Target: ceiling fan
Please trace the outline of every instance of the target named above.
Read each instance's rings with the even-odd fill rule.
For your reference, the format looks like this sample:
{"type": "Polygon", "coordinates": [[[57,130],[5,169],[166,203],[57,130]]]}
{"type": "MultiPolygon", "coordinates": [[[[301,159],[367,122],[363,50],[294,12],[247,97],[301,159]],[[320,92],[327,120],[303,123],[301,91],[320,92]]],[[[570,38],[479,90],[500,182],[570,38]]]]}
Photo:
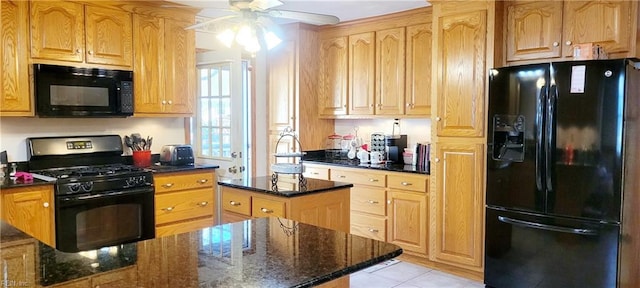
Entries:
{"type": "Polygon", "coordinates": [[[278,0],[229,0],[230,10],[233,14],[215,18],[192,25],[185,29],[194,29],[206,26],[215,22],[219,22],[225,20],[237,18],[241,20],[257,22],[259,25],[266,26],[273,25],[272,18],[279,18],[299,21],[305,23],[317,25],[337,24],[341,20],[336,16],[321,14],[306,12],[272,9],[285,4],[278,0]]]}

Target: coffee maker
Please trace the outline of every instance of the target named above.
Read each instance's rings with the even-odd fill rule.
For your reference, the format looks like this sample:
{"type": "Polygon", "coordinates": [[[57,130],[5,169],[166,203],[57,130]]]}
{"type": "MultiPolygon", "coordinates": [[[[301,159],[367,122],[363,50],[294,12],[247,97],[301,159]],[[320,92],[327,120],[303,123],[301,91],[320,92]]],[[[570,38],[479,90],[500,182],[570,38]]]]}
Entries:
{"type": "Polygon", "coordinates": [[[407,135],[385,135],[385,142],[386,160],[390,161],[392,165],[393,164],[404,164],[403,155],[404,149],[407,148],[407,135]]]}

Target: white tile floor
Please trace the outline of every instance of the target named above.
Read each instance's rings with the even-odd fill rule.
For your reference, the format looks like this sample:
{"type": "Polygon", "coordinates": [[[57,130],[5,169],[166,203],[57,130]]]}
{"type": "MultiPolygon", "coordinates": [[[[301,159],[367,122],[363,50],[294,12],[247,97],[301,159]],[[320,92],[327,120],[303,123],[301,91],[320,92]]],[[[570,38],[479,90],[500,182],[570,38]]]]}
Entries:
{"type": "Polygon", "coordinates": [[[485,286],[482,283],[460,277],[435,270],[407,262],[392,260],[357,272],[350,275],[350,288],[435,288],[480,288],[485,286]]]}

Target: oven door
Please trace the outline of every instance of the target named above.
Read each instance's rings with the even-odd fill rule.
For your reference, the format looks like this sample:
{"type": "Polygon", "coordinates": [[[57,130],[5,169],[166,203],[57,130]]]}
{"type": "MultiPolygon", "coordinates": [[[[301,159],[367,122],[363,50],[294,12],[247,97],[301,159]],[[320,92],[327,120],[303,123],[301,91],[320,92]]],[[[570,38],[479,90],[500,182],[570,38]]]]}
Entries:
{"type": "Polygon", "coordinates": [[[92,195],[88,194],[68,196],[58,196],[56,200],[56,248],[61,251],[68,252],[74,252],[97,249],[101,247],[110,246],[148,239],[155,238],[154,191],[153,187],[92,195]]]}

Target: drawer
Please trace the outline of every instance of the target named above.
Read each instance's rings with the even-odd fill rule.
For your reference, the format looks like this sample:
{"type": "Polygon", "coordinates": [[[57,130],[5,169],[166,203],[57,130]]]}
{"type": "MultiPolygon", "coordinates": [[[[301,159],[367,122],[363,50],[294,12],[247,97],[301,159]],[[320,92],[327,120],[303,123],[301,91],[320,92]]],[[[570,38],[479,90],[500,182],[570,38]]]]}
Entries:
{"type": "Polygon", "coordinates": [[[329,168],[320,167],[310,166],[305,165],[303,175],[307,178],[312,178],[325,180],[329,180],[329,168]]]}
{"type": "Polygon", "coordinates": [[[285,207],[286,208],[285,202],[268,199],[253,196],[252,201],[252,217],[267,217],[271,216],[276,217],[286,217],[285,207]]]}
{"type": "Polygon", "coordinates": [[[391,174],[387,175],[387,184],[389,188],[399,189],[420,192],[428,192],[428,176],[420,175],[416,175],[409,173],[405,173],[403,174],[391,174]]]}
{"type": "Polygon", "coordinates": [[[365,215],[358,213],[351,213],[351,224],[350,233],[352,234],[374,239],[382,241],[386,241],[386,218],[382,216],[373,216],[365,215]]]}
{"type": "Polygon", "coordinates": [[[222,209],[228,211],[248,216],[251,216],[251,197],[249,194],[239,190],[232,189],[226,188],[222,188],[222,209]]]}
{"type": "Polygon", "coordinates": [[[203,189],[200,189],[155,195],[155,205],[156,209],[155,213],[156,217],[156,225],[160,225],[173,222],[182,221],[194,218],[210,216],[213,217],[214,209],[214,191],[210,188],[203,189]]]}
{"type": "Polygon", "coordinates": [[[356,172],[357,171],[348,171],[336,169],[331,169],[330,174],[330,180],[335,181],[374,186],[379,187],[386,187],[386,174],[379,172],[369,171],[366,169],[360,169],[356,172]]]}
{"type": "Polygon", "coordinates": [[[158,193],[168,192],[207,187],[213,187],[214,183],[214,174],[211,170],[207,170],[207,172],[187,173],[172,173],[168,174],[154,175],[155,191],[158,193]]]}
{"type": "Polygon", "coordinates": [[[386,190],[383,188],[370,187],[362,186],[355,186],[351,188],[350,203],[351,207],[349,208],[353,211],[356,211],[374,214],[382,216],[386,216],[386,190]]]}

